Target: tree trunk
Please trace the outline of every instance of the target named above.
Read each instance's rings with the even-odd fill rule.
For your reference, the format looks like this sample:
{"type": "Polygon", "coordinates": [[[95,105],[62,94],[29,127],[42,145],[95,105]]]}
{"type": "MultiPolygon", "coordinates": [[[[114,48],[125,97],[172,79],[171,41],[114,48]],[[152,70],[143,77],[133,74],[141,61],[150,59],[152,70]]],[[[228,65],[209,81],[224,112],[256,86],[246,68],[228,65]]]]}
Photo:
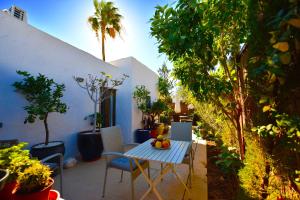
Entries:
{"type": "Polygon", "coordinates": [[[43,120],[46,133],[45,141],[45,145],[48,145],[49,141],[49,132],[47,120],[48,115],[47,113],[44,120],[43,120]]]}
{"type": "Polygon", "coordinates": [[[101,41],[102,39],[102,56],[104,62],[105,60],[105,34],[104,36],[105,32],[102,32],[101,41]]]}
{"type": "Polygon", "coordinates": [[[236,123],[237,127],[236,128],[238,139],[240,152],[240,156],[241,160],[244,160],[245,156],[245,146],[243,132],[243,128],[241,120],[241,113],[239,110],[238,113],[236,117],[236,123]]]}
{"type": "Polygon", "coordinates": [[[96,133],[96,129],[97,115],[97,109],[98,95],[98,91],[97,89],[95,95],[96,93],[96,100],[94,102],[94,112],[93,127],[93,131],[92,131],[94,135],[96,133]]]}

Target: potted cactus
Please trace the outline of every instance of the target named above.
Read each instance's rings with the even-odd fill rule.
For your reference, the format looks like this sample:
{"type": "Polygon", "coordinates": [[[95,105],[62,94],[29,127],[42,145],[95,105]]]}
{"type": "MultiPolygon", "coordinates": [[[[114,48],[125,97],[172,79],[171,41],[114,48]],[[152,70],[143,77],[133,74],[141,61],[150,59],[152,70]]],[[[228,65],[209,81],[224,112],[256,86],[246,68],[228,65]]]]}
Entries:
{"type": "Polygon", "coordinates": [[[54,182],[50,175],[51,175],[51,171],[49,167],[45,165],[43,165],[40,161],[36,160],[30,160],[29,165],[29,166],[19,173],[19,175],[17,179],[17,186],[14,192],[14,200],[48,200],[49,196],[49,193],[54,182]]]}

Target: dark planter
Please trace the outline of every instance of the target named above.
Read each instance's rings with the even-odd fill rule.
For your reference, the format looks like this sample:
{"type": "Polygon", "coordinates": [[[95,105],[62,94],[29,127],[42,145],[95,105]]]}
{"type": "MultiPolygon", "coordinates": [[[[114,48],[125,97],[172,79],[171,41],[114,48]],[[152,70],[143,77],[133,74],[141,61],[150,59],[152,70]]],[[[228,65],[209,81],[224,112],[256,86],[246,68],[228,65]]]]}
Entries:
{"type": "MultiPolygon", "coordinates": [[[[31,152],[32,157],[36,157],[40,160],[48,156],[52,155],[56,153],[60,153],[64,155],[65,151],[65,149],[64,142],[60,141],[52,141],[47,144],[49,145],[45,145],[45,143],[40,143],[32,146],[31,149],[30,154],[31,152]]],[[[51,162],[59,163],[59,158],[53,158],[55,159],[48,161],[51,162]]]]}
{"type": "Polygon", "coordinates": [[[9,171],[8,170],[0,169],[0,192],[2,190],[5,184],[9,174],[9,171]]]}
{"type": "Polygon", "coordinates": [[[142,143],[146,141],[151,138],[151,136],[150,131],[152,130],[141,129],[137,129],[135,133],[135,142],[138,143],[142,143]]]}
{"type": "Polygon", "coordinates": [[[94,161],[99,159],[100,158],[103,151],[103,147],[102,138],[99,130],[96,131],[96,133],[92,133],[92,130],[88,131],[85,131],[78,133],[78,140],[77,140],[79,152],[80,152],[82,160],[85,161],[94,161]]]}

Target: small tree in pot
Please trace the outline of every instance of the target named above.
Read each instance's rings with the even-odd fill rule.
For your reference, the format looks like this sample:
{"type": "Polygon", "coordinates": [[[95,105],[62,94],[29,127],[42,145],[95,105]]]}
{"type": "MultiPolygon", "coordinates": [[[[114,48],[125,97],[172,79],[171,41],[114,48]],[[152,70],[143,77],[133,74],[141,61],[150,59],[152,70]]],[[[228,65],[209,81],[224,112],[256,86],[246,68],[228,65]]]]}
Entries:
{"type": "Polygon", "coordinates": [[[121,85],[122,85],[126,78],[129,76],[124,74],[120,79],[113,79],[111,75],[104,73],[106,72],[101,72],[100,76],[94,76],[89,74],[87,78],[77,77],[73,77],[80,87],[86,90],[88,95],[93,103],[94,110],[93,117],[93,121],[92,126],[93,124],[92,134],[90,134],[90,131],[83,131],[78,134],[78,146],[83,160],[88,161],[99,159],[103,150],[102,141],[100,134],[96,134],[96,128],[101,126],[100,122],[102,118],[101,111],[101,105],[106,99],[110,98],[112,90],[121,85]],[[97,111],[99,108],[99,114],[97,111]]]}
{"type": "Polygon", "coordinates": [[[93,128],[93,133],[97,132],[96,131],[97,121],[97,108],[99,104],[99,109],[100,117],[101,119],[101,103],[103,102],[111,96],[110,91],[115,88],[121,85],[122,85],[126,78],[128,78],[128,75],[123,74],[123,76],[119,79],[113,79],[111,75],[104,73],[106,72],[101,72],[101,76],[94,76],[90,74],[89,73],[88,78],[85,79],[81,77],[74,77],[74,79],[78,84],[79,86],[87,91],[87,93],[94,104],[94,114],[93,121],[94,119],[93,128]]]}
{"type": "MultiPolygon", "coordinates": [[[[67,109],[67,105],[61,101],[65,88],[64,84],[59,84],[48,78],[44,75],[40,74],[36,77],[31,75],[25,71],[17,71],[18,74],[24,77],[22,81],[16,82],[13,85],[17,90],[21,92],[29,103],[28,105],[23,108],[27,111],[28,115],[25,119],[24,123],[34,123],[38,119],[43,121],[45,129],[45,142],[32,147],[32,154],[40,159],[54,153],[64,153],[64,147],[62,142],[56,142],[55,145],[58,145],[61,150],[52,150],[55,152],[49,152],[50,145],[48,148],[50,133],[48,125],[48,117],[50,113],[55,112],[61,113],[65,113],[67,109]],[[48,149],[45,152],[45,148],[48,149]]],[[[53,146],[50,147],[53,148],[53,146]]]]}
{"type": "Polygon", "coordinates": [[[151,129],[153,129],[155,125],[155,116],[153,112],[152,114],[152,110],[150,92],[144,85],[140,85],[136,86],[134,91],[133,93],[133,97],[135,100],[137,104],[138,109],[142,112],[142,118],[141,122],[143,127],[143,129],[137,129],[135,134],[135,140],[137,143],[141,143],[149,139],[151,135],[150,134],[151,129]]]}
{"type": "Polygon", "coordinates": [[[151,102],[150,91],[143,85],[137,85],[133,93],[133,97],[135,100],[137,104],[138,109],[142,112],[142,120],[141,122],[143,126],[143,129],[147,129],[150,128],[149,121],[151,117],[149,114],[151,109],[151,102]]]}

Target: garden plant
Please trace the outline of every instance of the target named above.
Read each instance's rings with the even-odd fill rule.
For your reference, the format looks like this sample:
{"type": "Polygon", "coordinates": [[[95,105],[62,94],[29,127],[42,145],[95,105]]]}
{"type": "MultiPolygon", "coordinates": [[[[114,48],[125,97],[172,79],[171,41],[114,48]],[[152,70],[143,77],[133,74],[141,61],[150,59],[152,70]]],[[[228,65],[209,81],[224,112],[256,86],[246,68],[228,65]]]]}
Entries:
{"type": "Polygon", "coordinates": [[[48,118],[49,114],[54,112],[63,113],[67,112],[67,105],[61,101],[65,88],[64,84],[58,84],[52,79],[47,78],[45,75],[39,74],[38,76],[34,76],[29,73],[25,71],[17,71],[18,74],[24,77],[22,81],[18,81],[13,84],[17,91],[22,93],[26,99],[29,103],[29,105],[24,107],[28,114],[28,115],[25,119],[24,123],[34,123],[37,119],[43,121],[45,129],[45,145],[48,145],[49,141],[50,133],[48,125],[48,118]]]}
{"type": "Polygon", "coordinates": [[[165,54],[174,65],[173,74],[183,88],[189,91],[193,98],[194,103],[203,123],[208,126],[220,142],[216,145],[232,145],[236,149],[241,165],[229,165],[228,159],[236,159],[235,155],[228,152],[228,148],[221,148],[217,164],[226,171],[225,167],[232,167],[231,171],[237,175],[240,188],[234,198],[239,199],[300,199],[299,174],[300,158],[300,140],[299,123],[300,111],[298,103],[300,92],[300,65],[300,28],[299,1],[295,0],[285,1],[229,1],[211,0],[207,1],[187,0],[180,0],[174,5],[157,6],[155,13],[151,20],[151,35],[157,39],[159,51],[165,54]],[[213,116],[218,116],[214,120],[210,120],[213,116]],[[209,114],[204,108],[211,111],[209,114]]]}

